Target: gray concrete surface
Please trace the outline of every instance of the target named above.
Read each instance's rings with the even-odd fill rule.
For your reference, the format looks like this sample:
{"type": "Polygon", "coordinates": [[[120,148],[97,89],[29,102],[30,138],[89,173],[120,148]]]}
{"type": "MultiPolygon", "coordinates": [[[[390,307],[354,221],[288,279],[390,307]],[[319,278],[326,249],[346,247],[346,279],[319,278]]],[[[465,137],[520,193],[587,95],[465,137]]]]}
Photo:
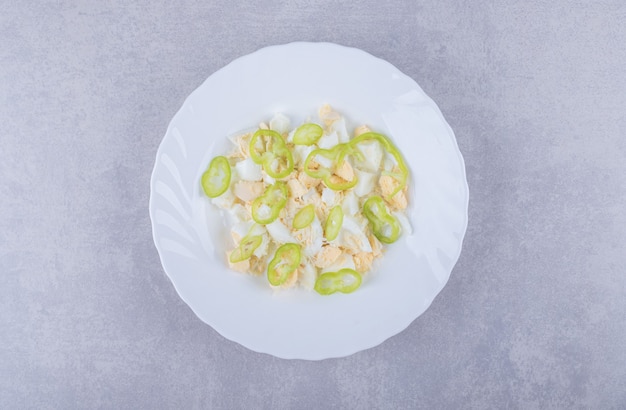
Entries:
{"type": "Polygon", "coordinates": [[[626,408],[626,7],[624,1],[466,2],[451,1],[385,2],[367,0],[350,5],[305,1],[216,2],[88,1],[0,1],[0,408],[430,408],[626,408]],[[228,341],[200,321],[179,298],[164,273],[152,242],[148,213],[149,179],[157,147],[168,123],[183,101],[207,76],[235,58],[264,46],[296,40],[327,41],[358,47],[389,61],[416,80],[438,104],[455,131],[466,162],[471,195],[470,222],[463,252],[448,284],[429,310],[402,333],[375,348],[342,359],[317,362],[287,361],[255,353],[228,341]]]}

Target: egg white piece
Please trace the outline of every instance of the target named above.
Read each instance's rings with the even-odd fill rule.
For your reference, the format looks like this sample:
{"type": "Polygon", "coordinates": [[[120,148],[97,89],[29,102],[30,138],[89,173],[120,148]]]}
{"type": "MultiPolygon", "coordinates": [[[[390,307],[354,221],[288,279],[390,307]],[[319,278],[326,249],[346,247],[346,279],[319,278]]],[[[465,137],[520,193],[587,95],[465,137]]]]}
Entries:
{"type": "Polygon", "coordinates": [[[321,200],[329,207],[333,206],[335,203],[337,195],[335,191],[327,187],[322,190],[321,200]]]}
{"type": "Polygon", "coordinates": [[[348,134],[344,118],[340,118],[339,120],[333,122],[329,128],[329,132],[333,132],[337,134],[339,144],[340,143],[347,143],[350,139],[350,135],[348,134]]]}
{"type": "Polygon", "coordinates": [[[315,267],[309,262],[305,262],[303,266],[299,270],[299,282],[302,287],[308,290],[313,290],[314,288],[317,277],[317,271],[315,267]]]}
{"type": "Polygon", "coordinates": [[[235,168],[241,180],[248,181],[262,181],[263,179],[262,170],[261,166],[253,161],[251,157],[249,157],[240,161],[235,164],[235,168]]]}
{"type": "Polygon", "coordinates": [[[315,145],[308,145],[310,146],[302,145],[296,145],[292,151],[293,155],[294,163],[297,166],[303,164],[308,156],[316,147],[315,145]]]}
{"type": "Polygon", "coordinates": [[[289,243],[298,243],[292,235],[290,230],[278,219],[273,222],[266,225],[266,228],[272,238],[275,241],[280,244],[289,243]]]}
{"type": "Polygon", "coordinates": [[[269,125],[270,129],[275,131],[282,135],[285,133],[287,133],[290,127],[290,119],[282,113],[276,113],[270,121],[269,125]]]}
{"type": "Polygon", "coordinates": [[[307,227],[299,231],[302,236],[302,242],[304,246],[303,251],[306,256],[310,257],[314,256],[321,251],[323,243],[323,229],[320,220],[315,216],[311,224],[307,227]]]}
{"type": "Polygon", "coordinates": [[[378,172],[384,155],[384,152],[379,142],[375,140],[371,140],[373,141],[362,142],[358,144],[358,149],[362,152],[363,156],[363,161],[357,163],[357,166],[361,167],[363,170],[374,173],[378,172]]]}
{"type": "Polygon", "coordinates": [[[318,140],[317,145],[321,148],[325,149],[329,149],[335,146],[339,143],[339,139],[338,136],[336,132],[332,132],[328,134],[325,134],[318,140]]]}
{"type": "Polygon", "coordinates": [[[368,239],[364,232],[364,227],[354,218],[344,215],[342,226],[338,237],[332,242],[335,246],[339,246],[357,251],[372,252],[372,249],[368,239]]]}
{"type": "Polygon", "coordinates": [[[345,215],[354,216],[359,210],[359,200],[354,191],[350,190],[344,196],[342,205],[342,209],[345,215]]]}
{"type": "Polygon", "coordinates": [[[355,169],[355,173],[357,178],[357,183],[354,188],[354,192],[357,196],[362,197],[371,193],[374,189],[376,181],[376,174],[368,172],[355,169]]]}

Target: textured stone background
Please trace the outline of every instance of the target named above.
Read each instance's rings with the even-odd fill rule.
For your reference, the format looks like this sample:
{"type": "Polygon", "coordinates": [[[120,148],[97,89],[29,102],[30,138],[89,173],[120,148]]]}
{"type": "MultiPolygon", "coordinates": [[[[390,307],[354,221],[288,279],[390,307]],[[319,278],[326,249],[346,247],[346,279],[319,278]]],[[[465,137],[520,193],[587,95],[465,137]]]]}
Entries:
{"type": "Polygon", "coordinates": [[[349,5],[298,0],[246,2],[156,1],[0,1],[0,408],[613,408],[626,408],[626,6],[622,0],[598,1],[459,2],[454,0],[387,2],[366,0],[349,5]],[[157,147],[169,121],[186,97],[210,74],[237,57],[262,47],[296,40],[327,41],[358,47],[387,60],[415,79],[437,103],[456,133],[466,163],[470,194],[470,223],[463,252],[449,282],[428,311],[403,332],[378,347],[342,359],[317,362],[287,361],[255,353],[228,341],[200,321],[179,298],[164,273],[152,242],[148,213],[149,179],[157,147]]]}

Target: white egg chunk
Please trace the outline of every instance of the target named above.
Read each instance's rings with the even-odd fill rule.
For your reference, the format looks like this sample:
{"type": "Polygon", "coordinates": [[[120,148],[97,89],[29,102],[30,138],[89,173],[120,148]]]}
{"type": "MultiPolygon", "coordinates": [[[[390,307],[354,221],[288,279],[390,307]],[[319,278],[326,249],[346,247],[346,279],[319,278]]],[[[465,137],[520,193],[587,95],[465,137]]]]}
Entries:
{"type": "Polygon", "coordinates": [[[337,196],[336,191],[333,190],[329,188],[324,188],[322,191],[321,200],[329,207],[333,206],[335,203],[337,196]]]}
{"type": "Polygon", "coordinates": [[[310,188],[306,194],[302,197],[304,204],[308,205],[309,204],[313,204],[316,209],[316,210],[323,207],[324,203],[321,198],[320,194],[318,192],[315,188],[310,188]]]}
{"type": "Polygon", "coordinates": [[[272,213],[272,210],[268,205],[264,204],[261,204],[257,210],[258,219],[264,220],[269,219],[272,213]]]}
{"type": "Polygon", "coordinates": [[[362,197],[369,194],[374,190],[376,183],[376,174],[368,172],[355,169],[357,179],[357,183],[354,188],[354,192],[357,196],[362,197]]]}
{"type": "Polygon", "coordinates": [[[307,145],[295,145],[292,151],[295,167],[302,167],[305,161],[308,156],[316,147],[315,145],[305,146],[307,145]]]}
{"type": "Polygon", "coordinates": [[[228,211],[228,212],[236,222],[241,222],[250,221],[251,216],[250,216],[248,212],[244,206],[238,203],[236,203],[232,205],[232,206],[228,211]]]}
{"type": "Polygon", "coordinates": [[[266,225],[266,228],[273,240],[279,244],[290,243],[298,243],[292,235],[288,227],[281,222],[281,221],[277,219],[273,222],[266,225]]]}
{"type": "Polygon", "coordinates": [[[322,167],[330,169],[333,165],[333,160],[324,156],[320,155],[316,155],[311,159],[321,165],[322,167]]]}
{"type": "Polygon", "coordinates": [[[394,157],[390,153],[386,152],[384,156],[383,163],[383,170],[389,172],[391,172],[393,169],[397,164],[397,163],[394,157]]]}
{"type": "Polygon", "coordinates": [[[218,207],[222,209],[230,209],[233,205],[236,199],[230,186],[223,194],[217,197],[211,199],[211,202],[218,207]]]}
{"type": "Polygon", "coordinates": [[[254,134],[255,129],[252,128],[245,130],[238,134],[229,135],[228,139],[234,144],[236,148],[234,156],[238,156],[244,158],[249,157],[249,145],[253,132],[254,134]]]}
{"type": "Polygon", "coordinates": [[[266,172],[262,172],[262,178],[264,183],[268,185],[273,185],[276,181],[273,177],[269,176],[266,172]]]}
{"type": "Polygon", "coordinates": [[[321,179],[314,178],[308,175],[304,172],[299,172],[297,176],[297,179],[308,189],[316,187],[321,183],[321,179]]]}
{"type": "Polygon", "coordinates": [[[402,233],[404,234],[411,235],[413,232],[411,224],[409,220],[406,215],[402,212],[392,212],[392,215],[396,217],[402,229],[402,233]]]}
{"type": "Polygon", "coordinates": [[[352,217],[344,215],[342,226],[338,236],[332,243],[336,245],[350,250],[354,253],[359,252],[372,252],[372,248],[365,233],[365,227],[357,221],[359,220],[352,217]]]}
{"type": "Polygon", "coordinates": [[[309,290],[313,290],[317,277],[317,269],[309,262],[305,260],[305,263],[299,267],[299,284],[305,289],[309,290]]]}
{"type": "Polygon", "coordinates": [[[337,135],[339,143],[345,143],[350,140],[350,136],[347,131],[344,117],[339,119],[339,120],[335,121],[331,124],[329,128],[329,132],[333,132],[337,135]]]}
{"type": "Polygon", "coordinates": [[[358,144],[358,148],[363,155],[363,161],[357,162],[357,166],[363,170],[374,173],[378,172],[379,168],[380,168],[384,153],[380,143],[375,140],[371,140],[373,141],[362,142],[358,144]]]}
{"type": "Polygon", "coordinates": [[[290,125],[290,121],[288,117],[281,113],[277,113],[270,121],[269,126],[270,129],[275,131],[282,135],[288,132],[290,125]]]}
{"type": "Polygon", "coordinates": [[[243,180],[235,183],[233,187],[233,191],[236,197],[240,199],[245,202],[249,202],[255,199],[260,196],[263,192],[264,188],[264,184],[261,182],[257,182],[243,181],[243,180]]]}
{"type": "Polygon", "coordinates": [[[330,272],[335,272],[345,268],[355,269],[355,266],[353,258],[350,254],[342,253],[332,264],[326,267],[321,269],[321,273],[330,272]]]}
{"type": "Polygon", "coordinates": [[[353,190],[349,190],[344,196],[342,205],[342,209],[345,215],[354,216],[359,210],[359,200],[353,190]]]}
{"type": "Polygon", "coordinates": [[[255,163],[250,157],[249,157],[245,159],[236,163],[235,168],[241,180],[248,181],[263,181],[262,169],[261,165],[255,163]]]}
{"type": "Polygon", "coordinates": [[[242,238],[247,235],[254,224],[254,221],[243,221],[233,224],[231,231],[231,235],[236,245],[237,245],[242,238]]]}
{"type": "Polygon", "coordinates": [[[295,234],[300,243],[303,245],[303,253],[308,257],[313,257],[321,250],[323,243],[323,229],[320,221],[316,216],[310,225],[304,229],[298,230],[295,234]]]}
{"type": "Polygon", "coordinates": [[[338,136],[336,132],[332,132],[327,134],[326,133],[318,140],[317,145],[321,148],[325,149],[329,149],[337,145],[339,142],[338,136]]]}

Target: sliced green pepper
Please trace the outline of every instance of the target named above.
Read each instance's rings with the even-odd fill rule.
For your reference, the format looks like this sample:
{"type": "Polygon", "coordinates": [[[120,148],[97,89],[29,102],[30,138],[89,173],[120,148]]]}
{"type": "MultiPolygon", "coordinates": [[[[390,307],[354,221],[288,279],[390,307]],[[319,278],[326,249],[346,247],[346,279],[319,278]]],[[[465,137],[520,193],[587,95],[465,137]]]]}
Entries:
{"type": "Polygon", "coordinates": [[[320,275],[317,279],[314,288],[320,295],[329,295],[337,292],[346,293],[350,293],[356,290],[360,286],[362,279],[359,273],[352,269],[345,268],[335,272],[327,272],[320,275]]]}
{"type": "Polygon", "coordinates": [[[285,282],[286,282],[290,275],[296,270],[300,263],[301,257],[301,250],[300,245],[293,243],[286,243],[278,248],[273,258],[268,265],[268,270],[267,274],[269,283],[274,286],[279,286],[285,282]]]}
{"type": "Polygon", "coordinates": [[[286,183],[282,181],[278,181],[274,184],[269,186],[262,195],[256,198],[252,203],[251,212],[253,220],[258,223],[264,225],[268,224],[276,220],[281,210],[285,207],[288,196],[288,189],[286,183]]]}
{"type": "Polygon", "coordinates": [[[247,235],[243,238],[242,238],[237,248],[236,247],[230,255],[229,259],[231,263],[235,263],[240,262],[247,259],[251,257],[254,251],[261,245],[262,241],[262,235],[257,235],[249,236],[247,235]]]}
{"type": "Polygon", "coordinates": [[[316,143],[320,139],[323,134],[323,130],[321,126],[317,124],[313,123],[308,123],[300,126],[295,132],[293,138],[293,143],[297,145],[311,145],[316,143]]]}
{"type": "Polygon", "coordinates": [[[363,213],[368,220],[375,236],[383,243],[390,244],[394,242],[399,238],[401,229],[398,221],[388,210],[383,199],[379,196],[371,196],[363,205],[363,213]]]}
{"type": "Polygon", "coordinates": [[[398,182],[398,186],[394,190],[389,196],[389,199],[402,190],[406,186],[409,172],[408,168],[399,151],[391,141],[390,139],[382,134],[372,132],[369,132],[362,134],[347,143],[351,149],[351,153],[359,160],[363,161],[363,153],[358,148],[358,144],[360,143],[374,140],[379,142],[385,149],[388,152],[393,156],[397,163],[399,170],[398,172],[393,172],[383,171],[382,174],[391,176],[393,178],[398,182]]]}
{"type": "Polygon", "coordinates": [[[330,149],[317,149],[312,151],[307,157],[303,167],[306,174],[314,178],[322,179],[325,185],[334,190],[345,190],[354,187],[358,181],[356,177],[349,181],[342,178],[334,173],[342,163],[349,152],[350,147],[346,144],[339,144],[330,149]],[[322,165],[319,160],[323,160],[322,162],[330,162],[329,166],[322,165]],[[318,156],[322,157],[317,160],[318,156]]]}
{"type": "Polygon", "coordinates": [[[274,178],[284,178],[292,172],[294,167],[293,157],[282,136],[277,131],[266,129],[259,129],[254,134],[250,142],[250,155],[254,162],[261,165],[267,174],[274,178]]]}
{"type": "Polygon", "coordinates": [[[226,157],[222,156],[216,156],[210,163],[208,168],[203,174],[201,178],[201,185],[206,195],[211,198],[217,197],[223,194],[229,187],[231,178],[231,170],[230,165],[226,157]]]}
{"type": "Polygon", "coordinates": [[[294,229],[302,229],[310,225],[314,219],[315,215],[315,210],[313,204],[309,204],[297,212],[294,217],[292,225],[294,229]]]}
{"type": "Polygon", "coordinates": [[[341,206],[338,205],[333,207],[330,211],[327,219],[325,225],[325,238],[329,241],[336,239],[340,231],[343,221],[343,211],[341,206]]]}

